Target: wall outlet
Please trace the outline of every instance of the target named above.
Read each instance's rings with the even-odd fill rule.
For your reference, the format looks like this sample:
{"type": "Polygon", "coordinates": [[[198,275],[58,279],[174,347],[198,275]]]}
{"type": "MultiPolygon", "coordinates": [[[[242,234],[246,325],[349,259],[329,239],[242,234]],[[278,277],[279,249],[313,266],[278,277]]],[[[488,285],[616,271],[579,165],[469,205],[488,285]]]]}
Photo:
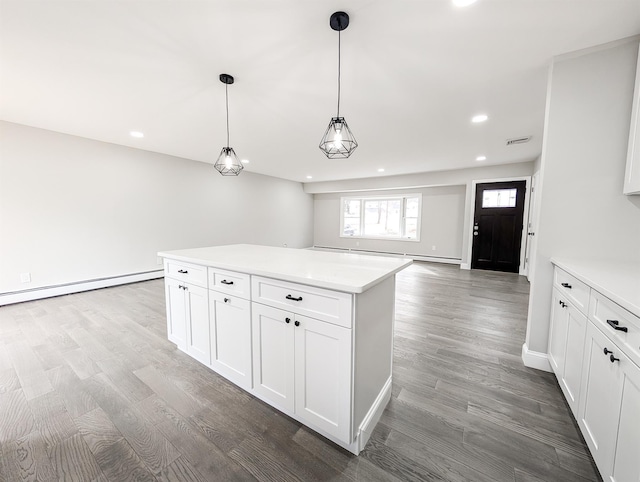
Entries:
{"type": "Polygon", "coordinates": [[[434,244],[432,247],[433,252],[434,251],[436,250],[436,246],[434,244]]]}
{"type": "Polygon", "coordinates": [[[21,273],[20,276],[20,282],[23,283],[30,283],[31,281],[31,277],[30,273],[21,273]]]}

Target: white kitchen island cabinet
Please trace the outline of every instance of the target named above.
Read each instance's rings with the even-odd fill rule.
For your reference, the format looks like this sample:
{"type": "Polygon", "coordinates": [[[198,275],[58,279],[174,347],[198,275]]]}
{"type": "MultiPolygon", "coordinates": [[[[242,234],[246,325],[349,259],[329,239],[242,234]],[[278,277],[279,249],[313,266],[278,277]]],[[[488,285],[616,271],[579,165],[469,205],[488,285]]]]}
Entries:
{"type": "Polygon", "coordinates": [[[180,348],[237,385],[355,454],[363,449],[391,396],[395,289],[395,274],[412,263],[410,259],[247,245],[229,245],[158,253],[165,259],[168,338],[180,348]],[[182,297],[174,307],[176,280],[184,281],[190,273],[205,281],[208,292],[208,315],[191,315],[202,319],[187,321],[186,301],[182,297]],[[190,325],[199,327],[199,334],[205,332],[211,358],[199,357],[182,339],[188,339],[190,325]]]}

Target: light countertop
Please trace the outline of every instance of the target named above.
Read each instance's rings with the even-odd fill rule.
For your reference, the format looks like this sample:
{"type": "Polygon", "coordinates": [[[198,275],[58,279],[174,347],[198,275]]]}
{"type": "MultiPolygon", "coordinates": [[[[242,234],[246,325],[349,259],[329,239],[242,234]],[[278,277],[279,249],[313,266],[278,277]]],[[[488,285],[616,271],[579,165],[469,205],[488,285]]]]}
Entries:
{"type": "Polygon", "coordinates": [[[332,252],[242,244],[158,252],[160,257],[233,271],[272,278],[351,293],[361,293],[412,264],[412,260],[408,258],[364,255],[359,254],[332,252]]]}
{"type": "Polygon", "coordinates": [[[551,258],[552,263],[590,286],[636,316],[640,317],[640,263],[616,262],[600,260],[583,260],[564,258],[551,258]]]}

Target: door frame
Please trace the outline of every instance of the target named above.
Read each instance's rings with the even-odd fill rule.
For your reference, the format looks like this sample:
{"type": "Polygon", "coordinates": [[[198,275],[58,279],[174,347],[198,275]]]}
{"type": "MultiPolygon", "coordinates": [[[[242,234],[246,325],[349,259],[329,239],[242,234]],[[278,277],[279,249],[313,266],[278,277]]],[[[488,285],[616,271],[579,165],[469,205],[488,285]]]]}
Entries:
{"type": "Polygon", "coordinates": [[[526,263],[527,241],[528,243],[527,229],[529,221],[529,208],[531,189],[531,183],[532,175],[515,177],[484,179],[473,180],[467,186],[467,207],[470,214],[467,220],[466,232],[467,250],[466,255],[467,263],[461,264],[461,269],[471,269],[471,265],[473,242],[473,227],[475,216],[475,203],[477,184],[518,181],[525,181],[525,193],[520,254],[519,275],[526,276],[528,272],[530,263],[526,263]]]}

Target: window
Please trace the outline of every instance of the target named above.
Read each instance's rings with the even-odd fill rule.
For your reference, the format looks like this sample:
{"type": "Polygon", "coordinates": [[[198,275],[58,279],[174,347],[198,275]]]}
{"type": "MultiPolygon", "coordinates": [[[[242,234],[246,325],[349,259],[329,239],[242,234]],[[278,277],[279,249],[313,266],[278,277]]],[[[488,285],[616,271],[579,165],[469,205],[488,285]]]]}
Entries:
{"type": "Polygon", "coordinates": [[[341,199],[342,212],[341,221],[341,237],[380,238],[411,240],[419,240],[420,227],[421,194],[413,194],[404,196],[359,198],[353,197],[341,199]]]}
{"type": "Polygon", "coordinates": [[[514,207],[516,206],[516,197],[517,189],[512,189],[483,190],[482,208],[491,208],[514,207]]]}

